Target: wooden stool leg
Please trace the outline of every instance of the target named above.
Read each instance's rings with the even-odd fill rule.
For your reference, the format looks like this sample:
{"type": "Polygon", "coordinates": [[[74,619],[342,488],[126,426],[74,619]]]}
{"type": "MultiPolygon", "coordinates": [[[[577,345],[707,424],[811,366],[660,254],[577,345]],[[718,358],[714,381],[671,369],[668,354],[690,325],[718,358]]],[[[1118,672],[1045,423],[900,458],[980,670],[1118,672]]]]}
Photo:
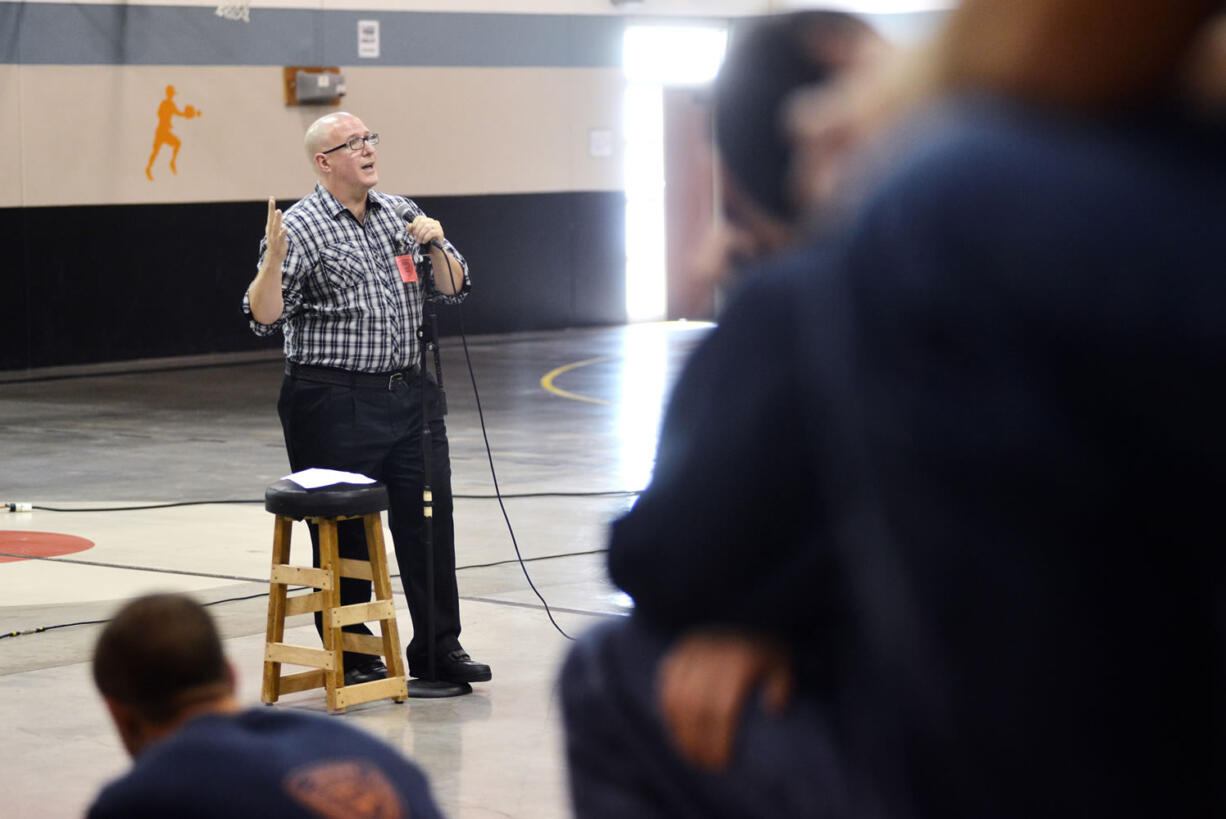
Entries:
{"type": "MultiPolygon", "coordinates": [[[[373,585],[376,600],[389,600],[393,599],[380,514],[364,515],[364,525],[373,585]]],[[[389,678],[399,677],[404,679],[405,671],[397,623],[393,610],[392,617],[379,622],[386,664],[389,678]]],[[[407,691],[393,698],[397,703],[407,700],[407,691]]]]}
{"type": "MultiPolygon", "coordinates": [[[[270,591],[266,635],[266,645],[283,642],[286,611],[286,585],[276,582],[270,578],[270,591]]],[[[292,531],[292,519],[276,516],[274,524],[272,567],[287,564],[289,560],[292,531]]],[[[266,655],[263,672],[262,700],[266,705],[276,702],[280,695],[281,663],[269,660],[266,655]]]]}
{"type": "Polygon", "coordinates": [[[335,624],[335,613],[340,604],[340,584],[337,524],[335,519],[321,519],[318,523],[320,550],[320,567],[334,579],[329,588],[324,590],[323,623],[322,638],[325,650],[332,654],[332,667],[325,670],[327,701],[329,711],[334,713],[343,712],[344,708],[339,705],[337,694],[344,683],[343,646],[341,627],[335,624]]]}

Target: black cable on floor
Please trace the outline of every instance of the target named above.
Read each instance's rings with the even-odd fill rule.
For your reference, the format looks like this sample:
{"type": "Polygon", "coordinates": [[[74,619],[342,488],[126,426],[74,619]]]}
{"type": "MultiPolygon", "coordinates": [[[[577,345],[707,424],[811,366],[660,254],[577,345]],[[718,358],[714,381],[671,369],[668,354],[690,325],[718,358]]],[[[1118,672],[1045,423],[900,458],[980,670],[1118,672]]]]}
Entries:
{"type": "MultiPolygon", "coordinates": [[[[517,554],[517,558],[481,564],[469,564],[456,567],[456,571],[494,567],[519,562],[522,568],[523,563],[605,553],[607,548],[539,556],[524,559],[517,554]]],[[[4,633],[0,633],[0,639],[34,634],[74,626],[104,624],[110,619],[99,619],[58,624],[4,633]]],[[[24,559],[37,559],[55,562],[73,562],[81,565],[102,566],[109,568],[154,571],[143,567],[134,567],[115,564],[105,564],[76,560],[71,561],[56,557],[27,557],[24,559]]],[[[269,596],[269,591],[265,590],[254,594],[223,599],[210,602],[202,605],[210,606],[259,598],[269,596]]],[[[231,579],[243,582],[265,582],[260,580],[219,575],[209,575],[202,573],[190,573],[195,576],[217,577],[221,579],[231,579]]],[[[299,591],[309,587],[304,586],[287,589],[291,591],[299,591]]],[[[170,570],[159,570],[171,574],[183,574],[170,570]]],[[[0,556],[24,557],[24,556],[4,554],[0,556]]],[[[401,577],[397,572],[392,578],[401,577]]]]}
{"type": "MultiPolygon", "coordinates": [[[[211,499],[203,500],[181,501],[128,506],[79,508],[32,505],[31,510],[66,513],[137,511],[187,506],[218,504],[264,504],[264,499],[211,499]]],[[[453,498],[470,500],[500,500],[556,497],[567,498],[610,497],[630,497],[640,495],[643,490],[607,490],[587,492],[538,492],[503,494],[453,494],[453,498]]]]}
{"type": "MultiPolygon", "coordinates": [[[[22,636],[50,631],[74,626],[97,625],[110,622],[111,617],[102,619],[81,621],[36,627],[30,629],[0,633],[0,639],[22,636]]],[[[227,598],[202,604],[204,606],[212,606],[224,603],[234,602],[268,596],[269,592],[265,591],[260,593],[246,596],[227,598]]]]}
{"type": "Polygon", "coordinates": [[[480,564],[469,564],[456,567],[456,571],[500,566],[517,562],[534,562],[569,557],[593,555],[608,552],[607,547],[598,549],[556,554],[525,558],[509,559],[480,564]]]}
{"type": "Polygon", "coordinates": [[[461,307],[457,303],[457,314],[461,339],[466,363],[474,393],[475,402],[492,479],[500,510],[504,518],[516,556],[524,576],[533,592],[543,605],[550,621],[558,632],[567,639],[573,641],[574,639],[558,625],[548,604],[533,582],[522,557],[499,487],[489,441],[477,384],[465,333],[461,307]]]}
{"type": "Polygon", "coordinates": [[[67,513],[135,511],[188,506],[219,504],[246,504],[263,503],[263,499],[221,499],[217,500],[203,500],[168,502],[163,503],[110,507],[75,508],[67,507],[55,507],[39,505],[32,505],[31,510],[67,513]]]}

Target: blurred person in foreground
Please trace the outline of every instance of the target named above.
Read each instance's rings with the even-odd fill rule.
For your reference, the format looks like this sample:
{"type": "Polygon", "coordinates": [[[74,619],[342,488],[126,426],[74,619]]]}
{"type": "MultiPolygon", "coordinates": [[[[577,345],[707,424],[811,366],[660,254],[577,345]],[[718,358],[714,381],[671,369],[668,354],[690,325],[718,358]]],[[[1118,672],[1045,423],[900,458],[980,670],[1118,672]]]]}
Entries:
{"type": "Polygon", "coordinates": [[[282,817],[349,819],[356,817],[440,817],[424,775],[390,746],[338,719],[263,707],[242,710],[236,698],[234,670],[224,656],[216,626],[204,608],[183,595],[157,594],[131,600],[105,627],[94,650],[94,680],[124,744],[135,761],[129,772],[104,788],[88,812],[89,819],[149,817],[225,817],[231,819],[282,817]]]}
{"type": "Polygon", "coordinates": [[[1224,812],[1222,665],[1226,650],[1225,558],[1217,508],[1226,489],[1226,394],[1211,387],[1226,369],[1226,127],[1205,93],[1223,88],[1222,3],[1199,0],[1036,0],[1024,5],[971,0],[957,9],[926,57],[922,107],[890,137],[904,148],[840,224],[748,285],[686,367],[667,410],[652,483],[631,512],[613,525],[610,576],[636,600],[631,618],[593,631],[574,648],[561,675],[573,802],[579,816],[1209,816],[1224,812]]]}
{"type": "MultiPolygon", "coordinates": [[[[797,140],[792,109],[799,98],[812,99],[871,69],[887,51],[885,41],[861,18],[838,11],[812,10],[772,16],[733,30],[728,53],[712,89],[712,117],[721,209],[715,226],[696,255],[694,266],[699,274],[714,281],[725,281],[734,273],[793,244],[801,235],[818,193],[796,186],[796,168],[802,164],[835,178],[850,153],[825,142],[797,140]]],[[[822,198],[834,198],[833,183],[822,198]]]]}

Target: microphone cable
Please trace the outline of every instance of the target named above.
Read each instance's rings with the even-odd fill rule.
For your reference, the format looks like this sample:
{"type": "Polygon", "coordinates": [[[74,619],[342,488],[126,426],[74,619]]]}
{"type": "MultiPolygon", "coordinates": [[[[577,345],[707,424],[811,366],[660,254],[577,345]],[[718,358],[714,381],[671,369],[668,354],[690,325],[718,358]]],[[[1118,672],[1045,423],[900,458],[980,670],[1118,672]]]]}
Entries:
{"type": "MultiPolygon", "coordinates": [[[[69,627],[104,624],[110,622],[110,618],[101,618],[39,626],[5,632],[0,632],[0,640],[41,633],[69,627]]],[[[266,589],[252,594],[228,597],[200,604],[206,607],[255,599],[269,596],[270,592],[266,589]]],[[[546,555],[527,559],[532,562],[605,553],[607,549],[602,548],[593,550],[546,555]]],[[[509,559],[477,564],[456,565],[456,572],[469,570],[501,566],[516,561],[509,559]]],[[[201,576],[235,580],[243,582],[266,584],[262,579],[195,573],[201,576]]],[[[138,567],[73,560],[74,564],[90,566],[102,566],[108,568],[133,569],[138,567]]],[[[54,562],[64,562],[54,557],[34,557],[33,559],[54,562]]],[[[311,588],[306,586],[292,586],[287,591],[296,592],[311,588]]],[[[171,570],[159,570],[143,569],[160,573],[179,574],[171,570]]],[[[388,577],[399,578],[402,576],[398,573],[388,577]]],[[[18,555],[6,555],[0,551],[0,555],[18,557],[18,555]]]]}
{"type": "MultiPolygon", "coordinates": [[[[496,497],[514,549],[517,561],[528,584],[535,595],[541,602],[552,625],[562,636],[571,641],[575,639],[558,624],[548,603],[533,581],[522,556],[499,486],[477,383],[465,332],[461,303],[457,302],[455,306],[466,364],[472,387],[488,463],[496,497]]],[[[443,250],[442,255],[447,265],[449,279],[454,289],[456,285],[449,255],[443,250]]]]}
{"type": "MultiPolygon", "coordinates": [[[[129,511],[140,511],[203,505],[265,504],[264,498],[244,499],[208,499],[162,502],[120,506],[92,507],[57,507],[21,502],[0,502],[0,512],[20,512],[41,511],[63,513],[118,512],[129,511]]],[[[631,497],[642,494],[642,490],[603,490],[601,491],[579,492],[547,491],[516,493],[508,493],[500,495],[488,494],[453,493],[452,498],[467,500],[476,500],[560,498],[631,497]]]]}

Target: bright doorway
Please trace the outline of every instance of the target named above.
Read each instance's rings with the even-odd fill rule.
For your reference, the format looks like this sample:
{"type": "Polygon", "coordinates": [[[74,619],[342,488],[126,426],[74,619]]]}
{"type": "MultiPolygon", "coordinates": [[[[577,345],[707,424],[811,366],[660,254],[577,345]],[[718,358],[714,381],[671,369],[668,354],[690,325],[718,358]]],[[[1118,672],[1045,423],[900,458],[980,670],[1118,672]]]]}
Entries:
{"type": "Polygon", "coordinates": [[[627,82],[624,98],[626,225],[626,305],[629,322],[663,320],[667,311],[664,145],[664,88],[699,87],[711,83],[722,61],[727,41],[727,27],[721,23],[698,26],[656,25],[628,25],[623,36],[623,69],[627,82]]]}

